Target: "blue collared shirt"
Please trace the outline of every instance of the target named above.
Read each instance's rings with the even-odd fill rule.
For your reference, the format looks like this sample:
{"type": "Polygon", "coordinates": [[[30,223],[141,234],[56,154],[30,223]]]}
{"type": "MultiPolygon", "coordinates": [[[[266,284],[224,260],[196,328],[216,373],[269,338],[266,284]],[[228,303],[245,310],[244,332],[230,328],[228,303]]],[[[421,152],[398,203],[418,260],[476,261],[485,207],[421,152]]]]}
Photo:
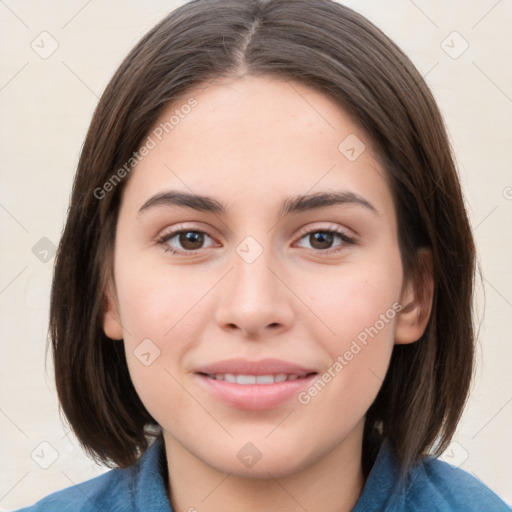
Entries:
{"type": "MultiPolygon", "coordinates": [[[[398,486],[398,465],[391,445],[384,443],[378,455],[361,495],[352,512],[510,512],[510,508],[495,494],[478,480],[466,472],[434,458],[426,458],[411,469],[405,486],[398,486]]],[[[104,474],[82,483],[51,494],[32,506],[17,512],[173,512],[165,486],[166,462],[163,442],[159,440],[151,446],[135,464],[128,468],[111,470],[104,474]]]]}

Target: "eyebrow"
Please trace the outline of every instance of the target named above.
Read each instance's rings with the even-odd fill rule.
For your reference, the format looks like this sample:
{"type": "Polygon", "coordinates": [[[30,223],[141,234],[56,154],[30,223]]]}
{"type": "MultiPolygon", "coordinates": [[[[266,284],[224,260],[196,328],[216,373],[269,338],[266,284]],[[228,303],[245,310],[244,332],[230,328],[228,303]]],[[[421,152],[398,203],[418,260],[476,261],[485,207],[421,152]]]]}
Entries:
{"type": "MultiPolygon", "coordinates": [[[[307,211],[335,205],[351,205],[362,206],[378,216],[378,210],[368,201],[360,195],[350,191],[328,191],[302,195],[291,196],[283,201],[279,213],[279,217],[284,216],[291,213],[307,211]]],[[[147,200],[139,210],[138,215],[160,206],[175,206],[189,208],[199,211],[225,215],[229,213],[229,207],[225,204],[212,197],[187,192],[177,191],[167,191],[158,194],[147,200]]]]}

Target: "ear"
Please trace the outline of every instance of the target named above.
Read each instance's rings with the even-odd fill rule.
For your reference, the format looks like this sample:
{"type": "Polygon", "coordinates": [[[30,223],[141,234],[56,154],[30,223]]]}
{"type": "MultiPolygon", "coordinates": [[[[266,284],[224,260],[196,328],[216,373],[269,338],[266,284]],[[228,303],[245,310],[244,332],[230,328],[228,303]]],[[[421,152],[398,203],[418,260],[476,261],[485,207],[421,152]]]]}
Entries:
{"type": "Polygon", "coordinates": [[[108,337],[114,340],[119,340],[123,339],[123,329],[120,320],[119,309],[113,284],[110,281],[104,296],[103,315],[103,329],[107,337],[108,337]]]}
{"type": "Polygon", "coordinates": [[[406,344],[415,342],[423,335],[429,320],[432,308],[434,288],[433,273],[433,263],[431,250],[426,248],[420,248],[417,255],[419,271],[405,282],[402,290],[400,302],[404,308],[398,313],[395,329],[395,344],[406,344]]]}

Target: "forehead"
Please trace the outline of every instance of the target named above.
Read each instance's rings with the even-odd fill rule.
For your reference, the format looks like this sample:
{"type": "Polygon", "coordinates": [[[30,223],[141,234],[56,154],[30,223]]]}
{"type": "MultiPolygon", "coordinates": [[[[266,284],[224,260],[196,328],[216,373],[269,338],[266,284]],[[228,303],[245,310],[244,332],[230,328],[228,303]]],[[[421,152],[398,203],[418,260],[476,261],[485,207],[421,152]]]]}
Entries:
{"type": "Polygon", "coordinates": [[[390,207],[391,195],[369,138],[330,97],[299,83],[266,77],[242,77],[244,78],[218,80],[191,90],[166,107],[143,142],[153,147],[132,171],[127,193],[140,206],[149,195],[171,188],[216,197],[228,204],[237,204],[248,209],[269,203],[270,199],[322,190],[347,190],[371,197],[385,210],[390,207]]]}

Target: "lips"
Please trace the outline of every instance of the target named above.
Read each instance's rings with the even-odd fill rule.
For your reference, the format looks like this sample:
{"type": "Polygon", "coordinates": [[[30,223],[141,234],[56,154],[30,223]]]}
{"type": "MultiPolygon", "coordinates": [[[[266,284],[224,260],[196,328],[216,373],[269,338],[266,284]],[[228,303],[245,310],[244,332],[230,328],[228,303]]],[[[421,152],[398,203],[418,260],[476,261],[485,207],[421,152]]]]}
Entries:
{"type": "Polygon", "coordinates": [[[307,386],[318,373],[314,369],[277,359],[265,359],[257,361],[252,361],[240,359],[232,359],[202,366],[195,371],[195,375],[210,394],[216,399],[232,407],[249,410],[261,410],[274,408],[282,404],[298,394],[302,389],[307,386]]]}
{"type": "Polygon", "coordinates": [[[195,373],[202,373],[208,375],[224,375],[228,374],[235,375],[252,375],[256,376],[271,375],[296,375],[300,377],[306,376],[310,373],[317,373],[314,369],[302,366],[286,361],[275,359],[264,359],[257,361],[246,360],[238,358],[235,358],[199,367],[195,373]]]}

